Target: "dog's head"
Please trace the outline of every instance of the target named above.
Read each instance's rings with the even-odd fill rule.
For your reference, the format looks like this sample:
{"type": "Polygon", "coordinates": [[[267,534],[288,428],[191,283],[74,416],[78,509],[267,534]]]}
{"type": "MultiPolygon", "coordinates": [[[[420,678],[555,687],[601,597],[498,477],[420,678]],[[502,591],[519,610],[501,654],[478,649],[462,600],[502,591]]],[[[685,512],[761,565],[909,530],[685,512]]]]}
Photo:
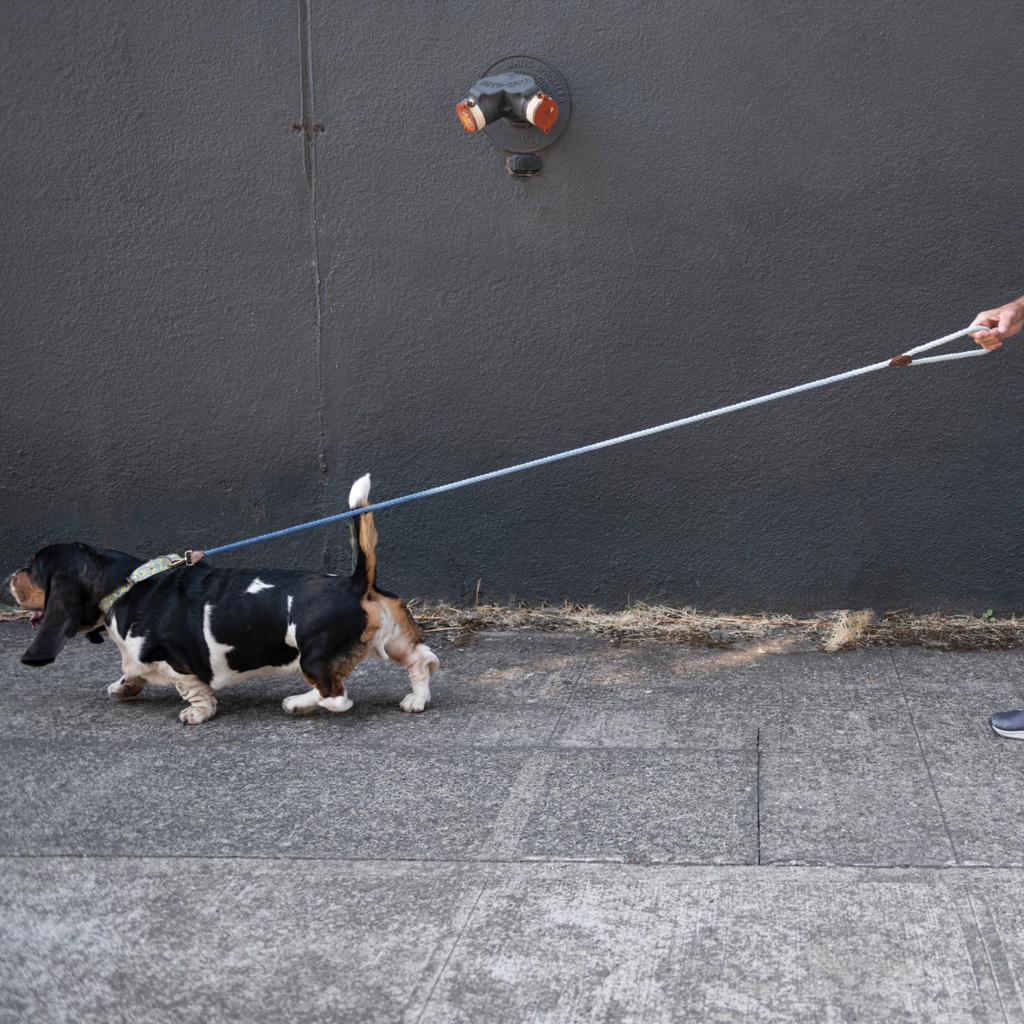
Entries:
{"type": "MultiPolygon", "coordinates": [[[[9,590],[20,606],[34,612],[30,619],[33,625],[39,624],[39,632],[21,659],[24,664],[38,666],[52,663],[70,638],[78,632],[95,630],[105,620],[98,603],[126,579],[128,574],[141,563],[138,559],[124,553],[93,548],[84,543],[50,545],[37,552],[26,567],[15,572],[7,579],[9,590]]],[[[90,633],[90,638],[99,639],[99,635],[90,633]]]]}

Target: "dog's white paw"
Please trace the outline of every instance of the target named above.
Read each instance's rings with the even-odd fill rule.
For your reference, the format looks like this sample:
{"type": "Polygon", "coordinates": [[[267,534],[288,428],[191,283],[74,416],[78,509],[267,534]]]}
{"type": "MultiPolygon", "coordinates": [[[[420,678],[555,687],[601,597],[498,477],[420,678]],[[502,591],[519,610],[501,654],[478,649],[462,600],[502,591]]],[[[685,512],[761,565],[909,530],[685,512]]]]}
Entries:
{"type": "Polygon", "coordinates": [[[282,703],[283,709],[287,712],[292,714],[305,715],[314,714],[321,698],[318,689],[311,688],[304,693],[287,697],[282,703]]]}
{"type": "Polygon", "coordinates": [[[408,712],[422,712],[425,708],[427,702],[424,698],[415,694],[409,694],[401,701],[400,706],[401,710],[408,712]]]}
{"type": "Polygon", "coordinates": [[[135,698],[141,691],[145,684],[145,680],[137,678],[129,680],[122,676],[119,680],[109,685],[107,689],[108,694],[114,699],[121,701],[127,701],[135,698]]]}
{"type": "Polygon", "coordinates": [[[179,713],[179,720],[185,724],[199,724],[213,717],[215,709],[190,706],[179,713]]]}
{"type": "Polygon", "coordinates": [[[339,697],[325,698],[318,701],[318,706],[333,712],[344,712],[353,707],[353,701],[347,696],[341,696],[339,697]]]}

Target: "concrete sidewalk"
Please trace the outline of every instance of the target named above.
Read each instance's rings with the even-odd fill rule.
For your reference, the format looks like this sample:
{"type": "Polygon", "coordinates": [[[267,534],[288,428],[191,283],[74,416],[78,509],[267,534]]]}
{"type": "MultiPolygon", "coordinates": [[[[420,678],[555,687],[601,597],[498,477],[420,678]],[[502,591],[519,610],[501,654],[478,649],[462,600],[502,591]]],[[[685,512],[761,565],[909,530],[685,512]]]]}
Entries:
{"type": "Polygon", "coordinates": [[[405,673],[391,665],[364,664],[352,679],[353,711],[298,720],[282,713],[279,701],[305,684],[279,679],[245,684],[224,694],[213,722],[182,727],[175,692],[149,688],[130,705],[109,700],[104,687],[119,674],[115,648],[73,641],[55,666],[31,671],[17,661],[31,634],[26,623],[0,624],[0,1022],[410,1022],[1024,1021],[1024,916],[1017,901],[1024,878],[1024,743],[995,739],[986,714],[1024,704],[1024,653],[949,654],[907,648],[827,655],[631,645],[580,635],[483,632],[464,648],[440,643],[433,704],[422,716],[401,713],[405,673]]]}

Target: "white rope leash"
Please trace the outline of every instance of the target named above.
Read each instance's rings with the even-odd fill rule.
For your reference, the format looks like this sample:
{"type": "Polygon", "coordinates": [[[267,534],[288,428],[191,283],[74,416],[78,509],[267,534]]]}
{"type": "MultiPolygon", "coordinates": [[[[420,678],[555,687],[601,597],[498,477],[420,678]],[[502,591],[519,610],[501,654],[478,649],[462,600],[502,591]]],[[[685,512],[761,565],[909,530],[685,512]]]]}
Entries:
{"type": "Polygon", "coordinates": [[[435,495],[652,435],[849,379],[892,366],[915,365],[985,355],[991,350],[981,348],[912,361],[914,355],[948,343],[963,336],[988,329],[980,326],[972,326],[909,350],[898,357],[754,398],[580,447],[381,502],[218,547],[206,549],[206,555],[225,551],[379,510],[421,498],[435,495]]]}

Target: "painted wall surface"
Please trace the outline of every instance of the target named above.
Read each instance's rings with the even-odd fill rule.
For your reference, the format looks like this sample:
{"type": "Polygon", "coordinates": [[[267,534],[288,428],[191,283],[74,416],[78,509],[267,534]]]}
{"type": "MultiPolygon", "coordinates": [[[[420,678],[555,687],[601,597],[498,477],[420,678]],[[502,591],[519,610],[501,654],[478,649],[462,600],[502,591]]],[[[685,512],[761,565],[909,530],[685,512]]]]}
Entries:
{"type": "MultiPolygon", "coordinates": [[[[976,312],[1024,293],[1022,117],[1024,10],[1016,0],[867,3],[842,0],[434,4],[208,3],[7,3],[1,13],[4,391],[0,556],[13,569],[43,542],[77,538],[149,555],[225,542],[343,509],[351,480],[369,470],[381,500],[869,363],[968,324],[976,312]],[[502,151],[459,128],[453,107],[491,62],[513,53],[535,54],[560,70],[572,91],[572,121],[534,179],[510,178],[502,151]]],[[[982,360],[892,371],[380,514],[382,583],[406,595],[485,598],[622,603],[640,598],[723,609],[1023,609],[1021,340],[982,360]]],[[[348,528],[342,524],[222,556],[218,564],[347,568],[348,528]]]]}

